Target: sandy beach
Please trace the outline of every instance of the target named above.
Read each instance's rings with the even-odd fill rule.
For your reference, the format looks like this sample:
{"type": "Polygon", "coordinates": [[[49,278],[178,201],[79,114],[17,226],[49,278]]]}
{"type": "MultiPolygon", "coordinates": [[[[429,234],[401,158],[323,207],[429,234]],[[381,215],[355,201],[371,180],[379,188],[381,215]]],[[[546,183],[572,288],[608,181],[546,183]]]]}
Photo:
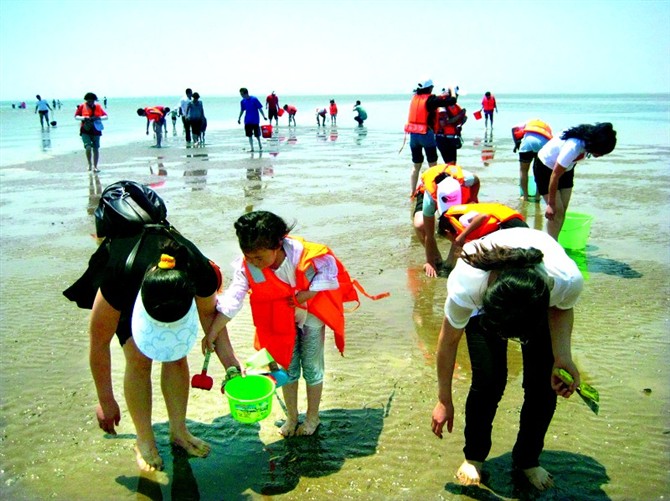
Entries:
{"type": "MultiPolygon", "coordinates": [[[[462,460],[464,403],[471,378],[465,343],[460,347],[454,388],[456,412],[455,432],[441,440],[431,434],[430,419],[436,396],[434,350],[446,295],[446,279],[426,279],[421,269],[423,250],[413,236],[408,195],[410,159],[409,147],[399,154],[403,134],[350,126],[337,128],[280,128],[277,140],[266,141],[263,154],[250,154],[241,130],[212,132],[207,148],[186,148],[181,137],[168,137],[167,148],[151,149],[149,140],[111,148],[102,145],[99,176],[87,174],[83,151],[0,169],[0,295],[1,405],[0,492],[3,498],[20,500],[157,499],[379,499],[599,499],[658,499],[670,494],[669,466],[670,400],[668,358],[670,255],[668,148],[630,146],[623,140],[612,155],[579,166],[570,209],[594,215],[589,245],[574,256],[588,280],[575,314],[573,354],[585,380],[601,391],[601,411],[597,417],[576,397],[559,401],[540,462],[553,473],[557,487],[544,495],[529,493],[511,477],[511,456],[522,398],[520,350],[511,343],[508,386],[494,423],[493,449],[486,467],[485,487],[464,489],[455,484],[454,474],[462,460]],[[212,391],[191,390],[188,415],[191,431],[212,443],[212,455],[205,459],[186,458],[168,445],[166,413],[155,369],[154,424],[166,471],[139,476],[133,455],[134,431],[122,394],[123,356],[116,341],[113,345],[115,394],[123,412],[118,437],[104,436],[94,417],[96,397],[88,365],[88,311],[78,309],[60,293],[82,273],[95,248],[93,210],[103,187],[122,178],[151,184],[167,203],[170,222],[220,265],[228,283],[231,262],[239,253],[232,224],[246,209],[266,209],[297,223],[294,234],[329,245],[371,294],[389,290],[391,297],[375,303],[363,298],[360,309],[347,315],[347,349],[341,358],[327,333],[325,382],[320,430],[314,437],[283,440],[276,431],[284,416],[276,400],[270,418],[250,426],[232,420],[227,403],[218,390],[224,372],[218,362],[209,366],[216,383],[212,391]]],[[[505,128],[496,141],[496,160],[483,166],[481,146],[472,136],[459,154],[460,164],[478,174],[482,183],[481,200],[501,202],[523,210],[531,226],[542,229],[544,205],[519,205],[517,184],[518,164],[505,128]]],[[[235,348],[243,359],[252,354],[252,326],[247,306],[230,327],[235,348]]],[[[203,357],[194,349],[189,358],[192,373],[200,372],[203,357]]],[[[304,389],[299,394],[304,412],[304,389]]]]}

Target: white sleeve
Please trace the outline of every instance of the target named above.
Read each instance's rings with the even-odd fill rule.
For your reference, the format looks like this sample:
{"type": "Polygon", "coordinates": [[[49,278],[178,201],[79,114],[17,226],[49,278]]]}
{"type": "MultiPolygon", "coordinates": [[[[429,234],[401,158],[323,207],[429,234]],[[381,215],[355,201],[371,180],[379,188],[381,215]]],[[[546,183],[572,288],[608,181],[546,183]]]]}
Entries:
{"type": "Polygon", "coordinates": [[[316,270],[316,274],[310,283],[309,290],[314,291],[334,290],[339,287],[338,276],[338,268],[334,257],[328,254],[313,259],[313,263],[316,270]]]}
{"type": "Polygon", "coordinates": [[[234,270],[232,282],[221,295],[217,296],[217,303],[216,310],[231,319],[241,310],[246,296],[250,288],[248,280],[244,271],[243,258],[240,258],[233,263],[234,270]]]}
{"type": "Polygon", "coordinates": [[[557,163],[569,170],[574,167],[575,159],[584,152],[581,140],[571,138],[566,140],[564,144],[561,148],[556,160],[557,163]]]}

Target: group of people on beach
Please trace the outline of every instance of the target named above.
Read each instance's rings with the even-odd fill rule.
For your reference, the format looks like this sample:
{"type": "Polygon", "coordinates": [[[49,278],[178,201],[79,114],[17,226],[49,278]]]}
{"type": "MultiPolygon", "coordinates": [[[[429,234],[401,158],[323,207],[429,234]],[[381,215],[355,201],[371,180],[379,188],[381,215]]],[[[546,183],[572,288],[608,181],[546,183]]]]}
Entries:
{"type": "MultiPolygon", "coordinates": [[[[452,394],[452,380],[459,341],[465,332],[472,369],[472,381],[465,408],[465,458],[456,475],[463,485],[479,485],[484,462],[491,448],[492,423],[507,381],[507,341],[519,341],[522,350],[524,397],[517,440],[512,453],[515,465],[538,490],[552,486],[552,475],[538,464],[545,436],[556,407],[557,396],[570,397],[580,383],[580,374],[571,356],[571,339],[575,305],[583,287],[582,274],[557,241],[573,185],[574,165],[583,157],[608,155],[616,146],[616,134],[610,123],[574,126],[554,138],[548,125],[536,119],[514,128],[522,174],[533,164],[537,190],[546,201],[547,232],[529,228],[520,213],[496,201],[479,202],[480,178],[456,164],[455,141],[466,118],[455,87],[435,96],[432,79],[420,81],[412,97],[405,131],[410,137],[412,166],[410,176],[414,229],[426,252],[425,273],[430,277],[448,276],[444,316],[436,347],[438,392],[430,429],[438,438],[453,430],[455,412],[452,394]],[[436,232],[451,239],[450,256],[443,262],[437,247],[436,232]],[[568,372],[574,381],[569,384],[555,374],[558,368],[568,372]],[[438,148],[445,162],[438,165],[438,148]],[[438,147],[438,136],[443,136],[443,148],[438,147]],[[429,167],[422,172],[424,158],[429,167]]],[[[83,307],[90,307],[90,363],[99,401],[96,411],[99,427],[114,435],[122,415],[112,387],[110,345],[115,333],[122,346],[126,362],[124,393],[137,434],[136,459],[143,471],[163,469],[151,423],[151,362],[162,362],[161,385],[168,412],[171,442],[197,457],[208,456],[211,447],[188,431],[185,420],[190,385],[187,355],[200,327],[205,334],[201,342],[202,353],[215,352],[226,371],[226,382],[246,373],[232,346],[227,326],[249,296],[255,330],[254,348],[265,348],[286,372],[289,382],[282,387],[288,413],[278,432],[285,437],[315,434],[320,424],[319,411],[323,389],[325,329],[333,330],[336,347],[343,353],[345,344],[344,303],[357,300],[356,283],[329,247],[290,235],[294,226],[270,211],[250,211],[233,223],[242,255],[235,263],[232,280],[224,292],[220,268],[163,218],[139,232],[107,236],[89,262],[87,271],[65,295],[83,307]],[[176,355],[167,355],[159,340],[187,335],[186,350],[176,355]],[[302,375],[306,386],[307,410],[301,423],[298,408],[298,381],[302,375]]],[[[239,123],[245,114],[245,131],[252,149],[260,117],[277,120],[278,98],[266,103],[268,118],[260,101],[242,87],[239,123]]],[[[77,115],[83,124],[107,118],[91,92],[77,115]]],[[[82,137],[96,134],[82,130],[82,137]]]]}
{"type": "MultiPolygon", "coordinates": [[[[413,225],[427,255],[424,267],[427,276],[436,277],[442,273],[448,276],[444,318],[437,344],[438,399],[432,414],[432,432],[442,439],[444,426],[450,434],[454,425],[452,382],[457,349],[464,332],[472,365],[472,381],[465,408],[465,458],[456,475],[463,486],[480,484],[483,464],[491,449],[492,424],[506,385],[508,339],[521,342],[524,396],[517,439],[512,452],[514,464],[536,488],[543,490],[553,485],[552,475],[538,464],[545,436],[556,407],[557,394],[569,398],[580,384],[580,375],[571,355],[571,338],[574,316],[573,308],[583,288],[583,278],[576,264],[557,242],[571,195],[576,162],[590,156],[599,157],[614,151],[616,135],[611,123],[585,124],[569,128],[555,138],[548,124],[536,119],[514,127],[515,151],[519,150],[520,180],[524,202],[528,201],[528,170],[532,161],[537,191],[546,201],[547,232],[530,229],[519,212],[495,201],[480,203],[478,196],[480,179],[456,164],[456,157],[437,164],[438,136],[444,132],[445,118],[458,128],[465,121],[456,115],[457,92],[445,89],[439,96],[433,94],[434,83],[429,79],[420,82],[412,98],[405,131],[409,134],[412,160],[410,193],[415,201],[413,225]],[[442,260],[435,239],[436,230],[452,241],[447,261],[442,260]],[[569,385],[557,374],[561,369],[573,378],[569,385]],[[429,167],[420,176],[425,153],[429,167]]],[[[492,128],[496,102],[490,92],[486,92],[481,105],[492,128]]]]}

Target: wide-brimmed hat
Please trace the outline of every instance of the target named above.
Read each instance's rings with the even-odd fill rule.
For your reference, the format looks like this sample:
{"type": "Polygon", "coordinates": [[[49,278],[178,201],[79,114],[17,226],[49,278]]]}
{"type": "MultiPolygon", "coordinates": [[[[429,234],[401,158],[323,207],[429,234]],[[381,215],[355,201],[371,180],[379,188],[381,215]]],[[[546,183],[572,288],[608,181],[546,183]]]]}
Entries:
{"type": "Polygon", "coordinates": [[[420,81],[419,85],[418,83],[418,88],[423,88],[423,89],[434,86],[432,79],[425,79],[427,80],[420,81]]]}
{"type": "Polygon", "coordinates": [[[185,357],[193,347],[197,339],[199,320],[195,299],[193,299],[189,308],[185,315],[175,321],[165,322],[155,319],[148,313],[142,300],[140,291],[134,306],[131,323],[133,339],[139,350],[145,355],[155,361],[164,362],[175,361],[185,357]]]}

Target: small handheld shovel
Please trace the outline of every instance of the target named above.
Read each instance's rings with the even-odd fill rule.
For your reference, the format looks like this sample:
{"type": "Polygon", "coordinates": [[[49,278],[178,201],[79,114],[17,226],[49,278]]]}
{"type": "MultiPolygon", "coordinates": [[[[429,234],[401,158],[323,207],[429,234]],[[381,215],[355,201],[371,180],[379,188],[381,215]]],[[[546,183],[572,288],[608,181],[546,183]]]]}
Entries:
{"type": "MultiPolygon", "coordinates": [[[[581,383],[577,388],[577,392],[582,399],[593,412],[597,415],[599,411],[599,394],[597,390],[591,386],[585,383],[581,383]]],[[[570,385],[574,382],[574,380],[570,373],[560,368],[554,368],[554,374],[562,380],[565,384],[570,385]]]]}
{"type": "Polygon", "coordinates": [[[191,383],[191,387],[201,389],[207,390],[211,390],[213,383],[213,378],[207,375],[207,370],[211,354],[208,350],[205,355],[202,371],[200,374],[195,374],[192,378],[191,383]]]}

